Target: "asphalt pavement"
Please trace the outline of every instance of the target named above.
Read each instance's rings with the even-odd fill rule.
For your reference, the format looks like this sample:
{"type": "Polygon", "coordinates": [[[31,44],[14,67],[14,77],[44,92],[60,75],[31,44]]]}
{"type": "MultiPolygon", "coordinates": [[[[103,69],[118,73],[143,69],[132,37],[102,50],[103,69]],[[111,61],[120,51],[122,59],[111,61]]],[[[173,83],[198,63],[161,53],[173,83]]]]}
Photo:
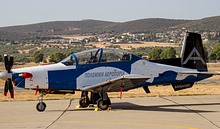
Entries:
{"type": "Polygon", "coordinates": [[[206,129],[220,129],[220,95],[206,95],[204,96],[184,96],[162,97],[150,97],[128,98],[124,98],[121,100],[118,98],[111,99],[112,103],[111,108],[113,110],[105,111],[94,111],[95,107],[79,109],[74,106],[78,106],[78,100],[52,100],[44,101],[47,105],[47,109],[43,112],[37,112],[36,107],[37,101],[22,101],[0,102],[0,129],[16,129],[14,128],[23,129],[62,129],[60,128],[69,129],[138,129],[206,129]]]}

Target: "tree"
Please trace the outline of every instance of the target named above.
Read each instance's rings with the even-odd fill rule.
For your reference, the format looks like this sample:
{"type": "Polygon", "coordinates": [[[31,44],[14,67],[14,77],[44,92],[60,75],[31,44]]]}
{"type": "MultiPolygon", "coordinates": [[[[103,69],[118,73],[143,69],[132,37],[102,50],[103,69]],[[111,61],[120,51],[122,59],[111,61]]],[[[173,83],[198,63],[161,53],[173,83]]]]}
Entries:
{"type": "Polygon", "coordinates": [[[209,59],[214,60],[220,60],[220,45],[217,45],[211,52],[209,56],[209,59]]]}
{"type": "Polygon", "coordinates": [[[148,54],[150,60],[153,60],[160,59],[160,54],[161,56],[162,49],[158,48],[154,48],[149,52],[149,56],[148,54]]]}
{"type": "Polygon", "coordinates": [[[203,47],[205,56],[205,60],[208,61],[209,57],[208,56],[208,51],[206,47],[205,46],[203,47]]]}
{"type": "Polygon", "coordinates": [[[33,60],[36,64],[37,63],[42,62],[44,57],[44,54],[42,52],[38,51],[37,51],[34,53],[33,60]]]}
{"type": "Polygon", "coordinates": [[[212,60],[216,60],[216,54],[215,53],[211,53],[209,56],[209,59],[212,60]]]}
{"type": "Polygon", "coordinates": [[[167,49],[161,53],[161,58],[163,59],[167,59],[176,58],[176,50],[172,47],[167,49]]]}
{"type": "Polygon", "coordinates": [[[59,53],[52,53],[50,56],[49,62],[50,61],[51,62],[58,63],[59,62],[66,57],[66,55],[62,53],[58,52],[59,53]]]}

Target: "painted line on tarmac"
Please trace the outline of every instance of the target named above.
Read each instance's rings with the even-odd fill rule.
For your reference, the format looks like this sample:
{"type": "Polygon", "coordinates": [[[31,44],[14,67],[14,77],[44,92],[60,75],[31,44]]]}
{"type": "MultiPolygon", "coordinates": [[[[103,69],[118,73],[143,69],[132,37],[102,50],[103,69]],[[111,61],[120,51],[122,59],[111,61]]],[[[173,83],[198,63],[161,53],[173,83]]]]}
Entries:
{"type": "Polygon", "coordinates": [[[63,120],[58,122],[64,122],[71,123],[75,122],[76,123],[80,123],[84,124],[87,123],[96,124],[111,125],[136,125],[140,126],[155,127],[165,127],[171,129],[169,128],[180,129],[198,129],[200,128],[185,126],[172,125],[164,124],[150,124],[134,122],[112,122],[96,121],[86,121],[82,120],[84,121],[74,120],[63,120]]]}
{"type": "MultiPolygon", "coordinates": [[[[144,123],[132,122],[112,122],[96,121],[86,121],[82,120],[84,121],[68,120],[58,120],[60,121],[56,124],[61,123],[71,123],[75,122],[76,123],[87,124],[85,123],[89,124],[106,125],[135,125],[139,126],[154,127],[164,127],[170,129],[170,128],[177,129],[200,129],[200,128],[185,126],[174,125],[162,124],[153,124],[147,123],[149,124],[144,123]]],[[[9,124],[9,123],[13,125],[14,124],[23,124],[21,125],[27,124],[39,122],[40,121],[34,120],[26,120],[24,121],[0,121],[1,124],[9,124]]],[[[53,122],[52,120],[48,121],[43,121],[46,123],[53,122]]],[[[45,126],[45,129],[50,127],[52,126],[45,126]]],[[[53,124],[55,124],[54,122],[53,124]]]]}

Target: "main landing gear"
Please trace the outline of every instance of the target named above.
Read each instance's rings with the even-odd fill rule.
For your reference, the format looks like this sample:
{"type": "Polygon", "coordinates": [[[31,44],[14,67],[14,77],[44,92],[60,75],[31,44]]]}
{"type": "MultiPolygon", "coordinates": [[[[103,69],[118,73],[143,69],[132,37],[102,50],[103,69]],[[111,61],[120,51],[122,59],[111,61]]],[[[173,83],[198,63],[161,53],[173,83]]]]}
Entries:
{"type": "Polygon", "coordinates": [[[46,105],[43,101],[43,95],[45,94],[41,93],[40,94],[39,98],[39,102],[36,106],[36,108],[39,112],[43,112],[46,108],[46,105]]]}
{"type": "Polygon", "coordinates": [[[91,96],[89,100],[88,93],[88,91],[82,91],[81,98],[79,101],[80,106],[83,107],[87,107],[91,104],[97,104],[97,107],[102,110],[107,110],[111,104],[110,100],[106,92],[95,93],[91,92],[91,96]]]}
{"type": "Polygon", "coordinates": [[[97,101],[97,107],[101,109],[102,110],[106,110],[110,107],[108,106],[111,105],[110,99],[109,98],[106,92],[102,92],[101,94],[100,92],[100,97],[97,101]]]}
{"type": "Polygon", "coordinates": [[[84,107],[88,107],[90,103],[89,97],[88,96],[88,92],[86,91],[82,91],[80,100],[79,101],[80,106],[84,108],[84,107]]]}

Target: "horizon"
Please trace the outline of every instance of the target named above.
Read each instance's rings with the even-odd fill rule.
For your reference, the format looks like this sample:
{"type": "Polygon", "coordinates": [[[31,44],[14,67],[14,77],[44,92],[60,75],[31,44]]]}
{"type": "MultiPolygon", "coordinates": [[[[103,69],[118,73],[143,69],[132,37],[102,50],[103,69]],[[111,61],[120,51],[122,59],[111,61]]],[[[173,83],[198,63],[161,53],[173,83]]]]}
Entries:
{"type": "Polygon", "coordinates": [[[54,21],[48,21],[33,23],[21,24],[15,25],[3,26],[1,27],[0,25],[0,28],[9,27],[22,26],[31,25],[44,23],[57,22],[68,22],[83,21],[87,21],[91,20],[98,21],[110,22],[121,23],[135,21],[139,20],[152,19],[160,19],[175,20],[198,20],[206,18],[216,17],[220,17],[220,15],[216,16],[213,16],[205,17],[197,19],[176,19],[162,18],[157,17],[159,18],[148,18],[136,19],[128,21],[119,22],[113,21],[100,20],[94,19],[88,19],[76,20],[72,20],[58,21],[60,20],[54,21]]]}
{"type": "Polygon", "coordinates": [[[1,16],[0,27],[6,27],[13,26],[34,24],[47,22],[60,21],[80,21],[90,19],[95,20],[115,22],[126,22],[136,20],[152,18],[159,18],[181,20],[195,20],[209,17],[218,16],[220,15],[219,4],[220,6],[220,1],[218,0],[206,1],[208,0],[192,0],[194,1],[187,0],[183,1],[171,0],[166,1],[160,0],[122,0],[118,1],[114,0],[109,1],[107,0],[94,0],[92,1],[88,0],[78,1],[66,0],[62,1],[58,0],[46,0],[48,1],[40,0],[23,0],[15,1],[10,0],[6,1],[2,1],[0,7],[0,14],[1,16]]]}

